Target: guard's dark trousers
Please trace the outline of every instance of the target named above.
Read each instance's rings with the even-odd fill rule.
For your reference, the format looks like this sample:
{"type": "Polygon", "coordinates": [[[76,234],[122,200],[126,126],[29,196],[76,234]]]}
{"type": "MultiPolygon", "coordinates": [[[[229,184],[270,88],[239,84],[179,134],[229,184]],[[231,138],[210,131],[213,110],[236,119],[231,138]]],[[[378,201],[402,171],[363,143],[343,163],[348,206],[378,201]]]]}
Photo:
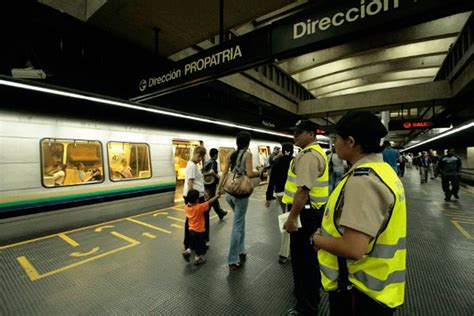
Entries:
{"type": "Polygon", "coordinates": [[[442,188],[444,192],[447,199],[450,199],[451,195],[457,196],[459,189],[459,177],[455,175],[450,175],[452,176],[442,176],[442,188]],[[450,183],[451,185],[451,190],[450,187],[450,183]]]}
{"type": "Polygon", "coordinates": [[[392,316],[396,309],[389,308],[377,302],[358,290],[354,288],[350,291],[336,292],[330,292],[329,294],[330,316],[392,316]]]}
{"type": "MultiPolygon", "coordinates": [[[[304,315],[317,315],[320,298],[319,294],[321,283],[317,253],[309,243],[309,237],[321,226],[321,216],[319,211],[314,209],[305,209],[300,212],[300,216],[302,227],[296,232],[290,234],[290,248],[294,285],[294,290],[297,301],[296,309],[304,315]]],[[[289,210],[292,208],[289,205],[289,210]]]]}

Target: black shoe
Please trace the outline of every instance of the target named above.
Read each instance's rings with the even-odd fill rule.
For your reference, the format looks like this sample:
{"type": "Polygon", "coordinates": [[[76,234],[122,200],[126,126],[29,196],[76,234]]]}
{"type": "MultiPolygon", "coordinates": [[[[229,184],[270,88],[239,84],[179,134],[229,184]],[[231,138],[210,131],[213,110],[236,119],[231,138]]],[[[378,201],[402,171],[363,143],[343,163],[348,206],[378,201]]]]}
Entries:
{"type": "Polygon", "coordinates": [[[293,316],[302,315],[302,313],[295,307],[288,309],[285,314],[285,315],[289,316],[293,316]]]}
{"type": "Polygon", "coordinates": [[[280,255],[279,258],[278,262],[281,264],[283,264],[287,262],[288,258],[280,255]]]}
{"type": "Polygon", "coordinates": [[[453,195],[455,199],[459,199],[459,198],[458,194],[453,194],[453,195]]]}
{"type": "Polygon", "coordinates": [[[184,251],[182,254],[183,257],[185,261],[190,262],[190,258],[191,254],[190,252],[184,251]]]}
{"type": "Polygon", "coordinates": [[[227,211],[223,210],[221,210],[218,214],[219,219],[221,220],[225,219],[224,218],[228,213],[227,211]]]}
{"type": "Polygon", "coordinates": [[[248,255],[244,253],[240,253],[242,254],[239,254],[239,258],[241,262],[246,260],[247,256],[248,255]]]}

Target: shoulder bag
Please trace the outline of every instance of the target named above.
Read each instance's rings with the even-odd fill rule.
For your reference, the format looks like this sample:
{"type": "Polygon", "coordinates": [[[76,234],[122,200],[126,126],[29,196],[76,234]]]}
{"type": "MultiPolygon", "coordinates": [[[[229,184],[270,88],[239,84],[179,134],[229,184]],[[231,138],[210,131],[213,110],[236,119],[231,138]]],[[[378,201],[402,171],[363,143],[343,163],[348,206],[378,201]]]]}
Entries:
{"type": "Polygon", "coordinates": [[[246,173],[246,166],[244,158],[245,154],[244,152],[239,152],[234,166],[231,171],[228,172],[223,182],[223,190],[228,193],[236,197],[247,197],[251,195],[253,191],[252,183],[250,179],[246,173]]]}

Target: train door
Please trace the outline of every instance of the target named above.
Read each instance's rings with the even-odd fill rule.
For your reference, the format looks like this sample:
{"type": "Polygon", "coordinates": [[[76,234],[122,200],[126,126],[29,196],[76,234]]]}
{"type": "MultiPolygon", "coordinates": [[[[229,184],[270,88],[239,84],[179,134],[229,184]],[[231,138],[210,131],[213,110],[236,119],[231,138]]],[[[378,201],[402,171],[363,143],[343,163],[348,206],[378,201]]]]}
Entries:
{"type": "Polygon", "coordinates": [[[189,140],[173,140],[173,153],[176,179],[175,202],[182,201],[183,197],[183,191],[185,176],[186,167],[187,163],[192,157],[193,152],[196,147],[201,145],[203,141],[189,140]]]}

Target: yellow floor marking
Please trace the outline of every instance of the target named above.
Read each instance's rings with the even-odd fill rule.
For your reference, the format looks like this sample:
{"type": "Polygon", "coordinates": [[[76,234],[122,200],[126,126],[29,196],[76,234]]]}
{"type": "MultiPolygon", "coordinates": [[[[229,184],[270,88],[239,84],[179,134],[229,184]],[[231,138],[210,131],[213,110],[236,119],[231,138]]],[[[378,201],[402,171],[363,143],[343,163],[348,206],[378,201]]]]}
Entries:
{"type": "Polygon", "coordinates": [[[127,220],[146,227],[166,233],[171,234],[171,231],[166,230],[155,226],[144,222],[142,222],[132,218],[127,218],[127,220]]]}
{"type": "Polygon", "coordinates": [[[185,222],[185,220],[183,219],[178,218],[170,216],[167,216],[168,218],[176,221],[185,222]]]}
{"type": "Polygon", "coordinates": [[[102,226],[95,229],[95,232],[103,232],[101,231],[107,228],[114,228],[114,226],[112,225],[104,225],[106,226],[102,226]]]}
{"type": "Polygon", "coordinates": [[[150,233],[144,232],[146,233],[142,233],[143,236],[153,239],[157,237],[156,236],[150,233]]]}
{"type": "Polygon", "coordinates": [[[181,229],[183,228],[183,226],[175,224],[171,224],[170,226],[181,229]]]}
{"type": "Polygon", "coordinates": [[[213,219],[219,217],[216,215],[212,215],[214,216],[210,216],[210,219],[213,219]]]}
{"type": "Polygon", "coordinates": [[[99,249],[99,247],[94,247],[96,248],[91,249],[91,251],[85,253],[79,252],[74,252],[69,255],[73,257],[78,257],[87,256],[92,254],[98,251],[99,249]]]}
{"type": "Polygon", "coordinates": [[[67,236],[66,235],[61,233],[62,234],[58,234],[58,238],[59,237],[72,246],[75,247],[79,246],[79,243],[78,243],[71,238],[67,236]]]}
{"type": "Polygon", "coordinates": [[[161,213],[156,213],[152,215],[155,217],[159,215],[166,215],[169,213],[167,212],[159,212],[161,213]]]}
{"type": "MultiPolygon", "coordinates": [[[[37,241],[48,239],[56,236],[59,234],[51,234],[53,235],[49,235],[32,239],[3,246],[0,246],[0,250],[6,249],[21,245],[26,244],[37,241]]],[[[85,230],[90,228],[118,222],[119,222],[127,219],[131,217],[125,217],[106,222],[104,222],[75,229],[67,231],[61,232],[63,234],[75,232],[85,230]]],[[[170,206],[161,209],[143,213],[142,214],[138,214],[130,218],[133,218],[142,216],[154,213],[160,211],[165,210],[170,208],[170,206]]]]}
{"type": "Polygon", "coordinates": [[[36,269],[35,269],[29,261],[25,256],[20,256],[22,257],[17,257],[17,260],[22,267],[23,268],[30,279],[32,281],[34,281],[40,278],[40,276],[36,269]]]}
{"type": "Polygon", "coordinates": [[[457,221],[461,223],[474,223],[474,218],[462,218],[452,217],[452,219],[457,221]]]}
{"type": "Polygon", "coordinates": [[[179,211],[184,212],[184,209],[183,209],[176,207],[170,207],[173,209],[179,211]]]}
{"type": "Polygon", "coordinates": [[[127,241],[133,244],[139,244],[140,242],[129,237],[119,233],[115,231],[112,231],[111,234],[117,237],[127,241]]]}
{"type": "MultiPolygon", "coordinates": [[[[37,276],[33,275],[28,275],[32,281],[36,281],[36,280],[50,276],[69,269],[76,267],[89,262],[112,254],[129,248],[137,245],[141,243],[138,242],[136,243],[130,244],[120,248],[92,257],[75,263],[61,268],[56,270],[51,271],[41,275],[37,273],[37,276]],[[32,276],[34,277],[36,278],[32,278],[32,276]]],[[[34,269],[31,265],[30,263],[30,266],[34,269]]]]}
{"type": "Polygon", "coordinates": [[[469,234],[459,223],[460,222],[456,221],[451,220],[451,221],[455,226],[467,239],[474,240],[474,237],[469,234]]]}

